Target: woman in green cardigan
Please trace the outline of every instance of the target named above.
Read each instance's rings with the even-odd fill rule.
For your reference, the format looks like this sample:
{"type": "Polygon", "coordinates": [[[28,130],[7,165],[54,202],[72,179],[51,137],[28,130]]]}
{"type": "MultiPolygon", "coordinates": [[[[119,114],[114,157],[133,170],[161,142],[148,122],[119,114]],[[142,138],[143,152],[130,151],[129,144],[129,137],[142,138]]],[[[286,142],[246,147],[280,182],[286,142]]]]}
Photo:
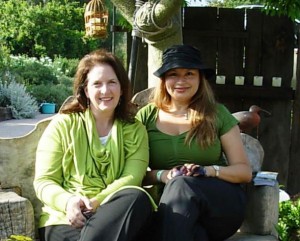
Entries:
{"type": "Polygon", "coordinates": [[[125,70],[120,61],[112,54],[103,50],[97,50],[83,57],[78,66],[74,84],[74,100],[63,107],[59,114],[55,116],[43,134],[37,148],[34,187],[38,198],[42,201],[43,205],[39,226],[40,241],[59,241],[63,240],[72,241],[91,241],[95,240],[108,241],[126,241],[139,240],[138,236],[147,223],[151,215],[153,206],[149,197],[140,186],[147,169],[149,157],[148,139],[145,127],[139,122],[134,120],[134,112],[130,102],[130,84],[125,70]]]}

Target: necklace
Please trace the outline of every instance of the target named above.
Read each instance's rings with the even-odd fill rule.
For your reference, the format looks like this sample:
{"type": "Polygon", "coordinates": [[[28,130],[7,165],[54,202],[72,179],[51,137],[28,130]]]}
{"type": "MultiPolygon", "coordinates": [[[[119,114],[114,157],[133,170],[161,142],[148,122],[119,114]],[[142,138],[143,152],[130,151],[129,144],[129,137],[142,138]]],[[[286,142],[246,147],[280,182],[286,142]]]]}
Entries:
{"type": "Polygon", "coordinates": [[[188,110],[187,113],[182,114],[178,114],[170,112],[165,112],[168,114],[172,116],[179,117],[184,117],[185,120],[188,120],[189,119],[188,110]]]}

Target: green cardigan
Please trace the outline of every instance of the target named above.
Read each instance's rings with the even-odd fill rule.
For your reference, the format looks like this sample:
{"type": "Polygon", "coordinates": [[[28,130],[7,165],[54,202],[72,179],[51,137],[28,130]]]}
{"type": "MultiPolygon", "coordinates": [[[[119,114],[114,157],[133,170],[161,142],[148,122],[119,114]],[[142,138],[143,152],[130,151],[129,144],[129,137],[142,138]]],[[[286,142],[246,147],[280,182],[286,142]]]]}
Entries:
{"type": "Polygon", "coordinates": [[[96,129],[94,117],[88,109],[85,113],[63,114],[58,114],[50,123],[43,134],[37,146],[34,186],[37,196],[44,204],[40,220],[40,227],[59,224],[68,224],[65,212],[66,205],[69,198],[75,195],[81,195],[90,198],[94,197],[101,203],[116,191],[128,186],[140,186],[148,165],[149,156],[148,139],[146,129],[140,122],[130,123],[126,123],[116,120],[113,125],[111,135],[104,147],[101,143],[96,129]]]}

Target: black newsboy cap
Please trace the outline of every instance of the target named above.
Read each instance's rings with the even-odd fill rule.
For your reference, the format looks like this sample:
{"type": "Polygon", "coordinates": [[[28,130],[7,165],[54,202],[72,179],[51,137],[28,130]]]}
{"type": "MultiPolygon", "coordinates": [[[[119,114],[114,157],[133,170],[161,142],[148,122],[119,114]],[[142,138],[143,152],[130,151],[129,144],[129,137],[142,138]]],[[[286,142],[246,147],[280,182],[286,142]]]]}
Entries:
{"type": "Polygon", "coordinates": [[[207,79],[209,79],[215,75],[215,70],[212,69],[208,67],[203,63],[199,49],[196,48],[192,46],[183,44],[184,45],[175,45],[167,49],[163,52],[162,66],[156,71],[154,73],[155,76],[159,77],[163,76],[166,72],[172,69],[176,68],[199,69],[201,73],[203,73],[207,79]]]}

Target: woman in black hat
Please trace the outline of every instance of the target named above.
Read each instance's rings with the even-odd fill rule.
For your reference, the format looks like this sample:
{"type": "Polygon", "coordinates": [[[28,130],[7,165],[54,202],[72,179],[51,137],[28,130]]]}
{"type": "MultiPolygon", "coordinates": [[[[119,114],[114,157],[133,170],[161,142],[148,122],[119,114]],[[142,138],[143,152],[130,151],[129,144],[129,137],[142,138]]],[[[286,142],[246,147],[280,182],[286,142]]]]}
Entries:
{"type": "Polygon", "coordinates": [[[138,112],[137,117],[147,128],[149,137],[150,153],[150,169],[144,180],[144,185],[154,185],[159,184],[161,196],[159,202],[159,207],[154,225],[156,230],[155,235],[155,240],[164,241],[219,241],[224,240],[234,234],[238,229],[243,221],[245,209],[245,194],[240,184],[250,182],[252,175],[251,169],[241,139],[237,121],[226,108],[225,106],[216,102],[211,88],[207,80],[215,75],[214,71],[203,64],[199,50],[189,45],[176,45],[167,49],[163,54],[163,65],[153,74],[159,77],[160,81],[154,93],[153,102],[144,107],[138,112]]]}

